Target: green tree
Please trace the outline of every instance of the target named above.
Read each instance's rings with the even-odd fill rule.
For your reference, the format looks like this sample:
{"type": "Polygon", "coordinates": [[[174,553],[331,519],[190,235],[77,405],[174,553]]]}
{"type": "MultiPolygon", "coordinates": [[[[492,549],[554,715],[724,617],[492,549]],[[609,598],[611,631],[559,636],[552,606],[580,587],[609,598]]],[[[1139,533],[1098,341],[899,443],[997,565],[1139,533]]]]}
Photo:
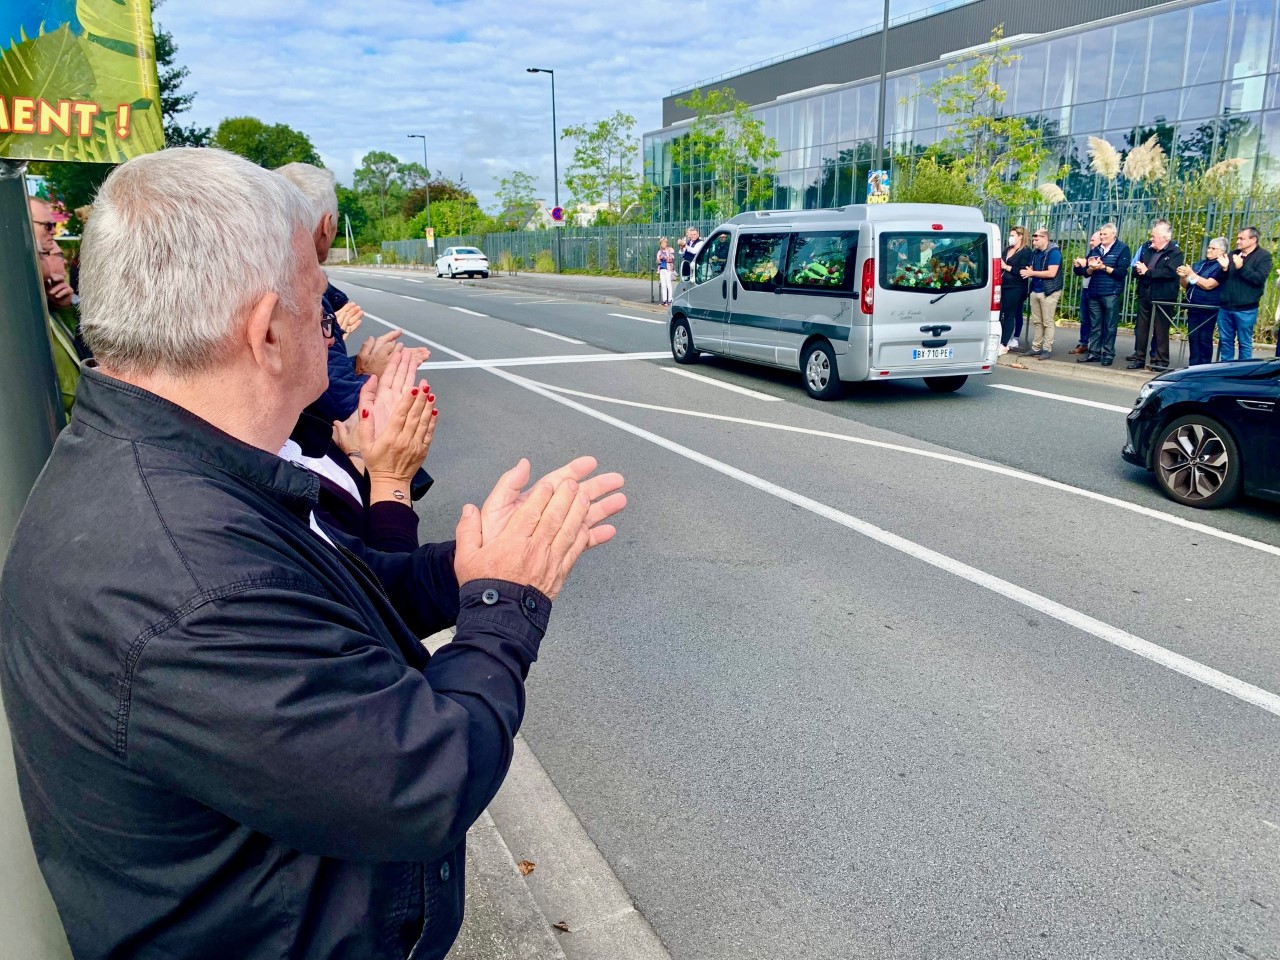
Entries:
{"type": "Polygon", "coordinates": [[[508,177],[497,178],[498,186],[496,193],[498,208],[497,219],[508,229],[517,229],[525,225],[536,206],[536,180],[532,175],[515,169],[508,177]]]}
{"type": "Polygon", "coordinates": [[[303,162],[318,166],[324,165],[307,135],[284,124],[268,125],[255,117],[237,117],[221,120],[213,137],[214,145],[238,154],[268,169],[273,169],[291,162],[303,162]]]}
{"type": "Polygon", "coordinates": [[[386,201],[388,194],[399,187],[400,169],[404,166],[400,160],[389,152],[375,150],[368,153],[361,159],[361,165],[354,173],[354,185],[357,191],[370,194],[376,194],[379,200],[380,217],[386,219],[386,201]]]}
{"type": "MultiPolygon", "coordinates": [[[[1051,153],[1041,126],[1025,118],[1004,115],[1002,108],[1008,96],[997,80],[998,71],[1008,68],[1021,58],[1002,43],[993,50],[960,61],[939,79],[916,94],[935,101],[939,124],[951,132],[947,137],[930,146],[922,155],[937,167],[946,167],[965,181],[980,201],[993,200],[1014,207],[1038,202],[1037,182],[1051,153]]],[[[999,44],[1005,34],[1002,23],[993,30],[990,42],[999,44]]],[[[1065,169],[1054,169],[1046,179],[1056,180],[1065,175],[1065,169]]],[[[926,171],[926,178],[937,187],[937,170],[926,171]]],[[[908,160],[905,179],[910,180],[913,162],[908,160]]]]}
{"type": "MultiPolygon", "coordinates": [[[[431,211],[432,225],[438,238],[490,232],[495,226],[492,219],[483,212],[474,197],[467,199],[448,198],[437,202],[433,197],[431,211]]],[[[406,225],[406,239],[424,237],[427,224],[425,208],[416,214],[406,225]]]]}
{"type": "Polygon", "coordinates": [[[714,218],[731,217],[742,210],[763,207],[772,200],[777,159],[780,155],[776,141],[765,134],[763,121],[751,114],[749,107],[730,90],[714,90],[706,92],[695,91],[676,102],[695,114],[690,130],[672,143],[675,164],[685,178],[699,185],[702,215],[714,218]]]}
{"type": "MultiPolygon", "coordinates": [[[[431,203],[434,210],[437,203],[452,200],[466,201],[474,204],[478,201],[462,179],[456,182],[444,177],[441,173],[437,172],[429,185],[431,203]]],[[[426,207],[427,191],[422,185],[407,191],[401,202],[401,213],[408,218],[413,218],[426,207]]]]}
{"type": "Polygon", "coordinates": [[[573,204],[590,205],[605,204],[604,216],[596,219],[616,220],[638,205],[644,205],[656,188],[646,183],[639,168],[640,140],[631,134],[637,121],[631,115],[618,111],[611,117],[591,125],[564,127],[563,136],[576,141],[573,159],[566,178],[573,204]]]}
{"type": "Polygon", "coordinates": [[[360,200],[360,195],[355,191],[338,183],[336,188],[339,210],[339,234],[337,246],[345,246],[345,237],[346,225],[349,219],[353,236],[357,242],[367,233],[370,223],[368,214],[360,200]]]}

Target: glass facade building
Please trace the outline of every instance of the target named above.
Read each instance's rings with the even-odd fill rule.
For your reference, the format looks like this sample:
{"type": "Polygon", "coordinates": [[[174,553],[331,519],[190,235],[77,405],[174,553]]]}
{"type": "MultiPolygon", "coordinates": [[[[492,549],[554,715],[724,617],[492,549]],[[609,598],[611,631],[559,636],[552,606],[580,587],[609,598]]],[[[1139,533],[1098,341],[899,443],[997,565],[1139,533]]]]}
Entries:
{"type": "MultiPolygon", "coordinates": [[[[1010,37],[1005,43],[1019,59],[997,77],[1008,95],[1004,111],[1030,119],[1044,130],[1056,166],[1065,162],[1070,172],[1062,186],[1070,199],[1090,199],[1102,187],[1088,172],[1087,137],[1102,136],[1123,152],[1155,134],[1175,164],[1205,166],[1229,158],[1240,158],[1243,178],[1280,181],[1280,0],[1174,0],[1044,33],[1010,37]]],[[[772,207],[811,208],[865,201],[880,106],[879,69],[872,78],[791,93],[781,89],[774,99],[751,107],[780,149],[772,207]]],[[[952,55],[888,73],[885,94],[885,151],[895,157],[919,150],[946,136],[930,98],[914,95],[964,56],[952,55]]],[[[699,218],[699,170],[681,171],[673,161],[671,142],[682,133],[683,123],[676,122],[644,136],[645,175],[661,190],[663,220],[699,218]]],[[[930,19],[936,29],[945,31],[947,12],[930,19]]],[[[986,0],[978,0],[970,13],[979,12],[986,0]]],[[[734,88],[733,77],[715,84],[734,88]]]]}

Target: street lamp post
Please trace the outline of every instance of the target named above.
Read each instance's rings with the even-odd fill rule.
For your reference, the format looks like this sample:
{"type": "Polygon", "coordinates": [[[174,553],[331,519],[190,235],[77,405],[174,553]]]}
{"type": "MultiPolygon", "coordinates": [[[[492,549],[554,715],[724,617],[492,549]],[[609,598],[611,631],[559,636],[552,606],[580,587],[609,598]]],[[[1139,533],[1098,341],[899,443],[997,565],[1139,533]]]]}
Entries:
{"type": "MultiPolygon", "coordinates": [[[[431,177],[427,157],[427,143],[425,135],[415,134],[409,134],[407,138],[414,138],[422,140],[424,160],[425,181],[424,186],[426,202],[425,205],[427,224],[428,229],[432,227],[430,207],[430,198],[429,185],[431,177]]],[[[434,237],[433,234],[428,246],[434,254],[434,237]]]]}
{"type": "Polygon", "coordinates": [[[873,154],[875,161],[873,170],[881,168],[883,160],[887,159],[884,155],[884,136],[886,105],[887,53],[887,44],[889,25],[890,0],[884,0],[884,7],[881,36],[881,60],[879,86],[877,134],[873,154]]]}
{"type": "MultiPolygon", "coordinates": [[[[556,116],[555,78],[554,69],[538,68],[527,68],[528,73],[545,73],[551,76],[553,146],[554,203],[556,207],[560,207],[559,192],[558,165],[558,132],[556,116]]],[[[556,223],[556,269],[559,274],[562,268],[560,223],[556,223]]]]}

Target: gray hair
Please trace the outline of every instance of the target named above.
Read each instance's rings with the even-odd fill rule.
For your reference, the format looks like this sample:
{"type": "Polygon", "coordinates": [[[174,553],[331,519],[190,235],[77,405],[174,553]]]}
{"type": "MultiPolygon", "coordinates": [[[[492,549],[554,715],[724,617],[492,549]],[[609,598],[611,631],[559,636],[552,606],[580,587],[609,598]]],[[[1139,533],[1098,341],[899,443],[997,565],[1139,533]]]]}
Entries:
{"type": "Polygon", "coordinates": [[[293,162],[277,168],[275,172],[286,178],[303,192],[314,209],[313,226],[318,226],[324,215],[329,214],[336,225],[338,221],[338,205],[335,186],[335,177],[332,171],[302,162],[293,162]]]}
{"type": "Polygon", "coordinates": [[[1114,232],[1118,233],[1118,229],[1117,225],[1113,222],[1104,223],[1104,224],[1098,228],[1098,232],[1106,230],[1110,230],[1114,232]]]}
{"type": "Polygon", "coordinates": [[[1158,219],[1152,223],[1152,231],[1157,233],[1162,236],[1167,237],[1172,237],[1172,230],[1170,222],[1164,219],[1158,219]]]}
{"type": "Polygon", "coordinates": [[[232,153],[210,148],[176,148],[134,158],[112,171],[95,198],[94,215],[84,229],[80,278],[83,333],[96,358],[105,366],[126,372],[147,373],[159,370],[181,377],[211,367],[248,311],[265,294],[276,293],[286,309],[298,310],[299,277],[315,254],[310,242],[300,251],[294,239],[299,230],[310,238],[314,226],[308,201],[289,181],[232,153]]]}
{"type": "Polygon", "coordinates": [[[1216,246],[1225,253],[1230,249],[1227,239],[1224,237],[1215,237],[1208,242],[1207,246],[1216,246]]]}

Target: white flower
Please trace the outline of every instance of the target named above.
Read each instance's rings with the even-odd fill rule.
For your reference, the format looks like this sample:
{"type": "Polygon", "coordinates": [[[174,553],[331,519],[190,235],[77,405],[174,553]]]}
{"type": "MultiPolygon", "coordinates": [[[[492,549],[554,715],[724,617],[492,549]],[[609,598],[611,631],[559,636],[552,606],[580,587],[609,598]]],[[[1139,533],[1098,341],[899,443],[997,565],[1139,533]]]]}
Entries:
{"type": "Polygon", "coordinates": [[[1230,158],[1208,168],[1203,175],[1204,181],[1215,181],[1239,176],[1240,169],[1245,163],[1244,158],[1230,158]]]}
{"type": "Polygon", "coordinates": [[[1157,138],[1154,134],[1147,141],[1131,150],[1123,163],[1123,173],[1129,180],[1155,182],[1164,179],[1168,171],[1167,159],[1157,138]]]}
{"type": "Polygon", "coordinates": [[[1101,138],[1088,136],[1088,154],[1090,158],[1090,168],[1096,174],[1113,181],[1119,176],[1121,164],[1120,154],[1109,142],[1101,138]]]}

